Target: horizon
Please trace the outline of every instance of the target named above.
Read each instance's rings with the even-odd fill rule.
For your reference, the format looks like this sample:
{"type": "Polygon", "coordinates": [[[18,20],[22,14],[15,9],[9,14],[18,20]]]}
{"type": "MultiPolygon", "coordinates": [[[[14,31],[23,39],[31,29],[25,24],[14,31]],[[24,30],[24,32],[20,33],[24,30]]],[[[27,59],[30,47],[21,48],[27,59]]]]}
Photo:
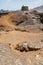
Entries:
{"type": "Polygon", "coordinates": [[[31,0],[33,1],[29,0],[21,0],[23,1],[19,0],[18,1],[16,0],[0,0],[0,9],[9,10],[20,10],[23,5],[26,6],[28,6],[30,10],[31,9],[32,9],[39,6],[43,5],[43,0],[31,0]]]}

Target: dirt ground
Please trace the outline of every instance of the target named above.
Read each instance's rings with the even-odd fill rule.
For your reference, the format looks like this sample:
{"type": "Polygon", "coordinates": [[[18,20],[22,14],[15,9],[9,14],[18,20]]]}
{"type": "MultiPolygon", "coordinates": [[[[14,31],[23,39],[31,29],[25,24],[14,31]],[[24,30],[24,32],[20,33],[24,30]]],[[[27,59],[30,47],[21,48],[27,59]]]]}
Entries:
{"type": "Polygon", "coordinates": [[[2,31],[4,32],[0,32],[0,43],[11,43],[12,45],[16,45],[18,43],[27,41],[30,42],[41,42],[39,41],[43,40],[43,32],[39,33],[34,33],[30,32],[32,33],[18,31],[12,31],[6,32],[2,31]]]}

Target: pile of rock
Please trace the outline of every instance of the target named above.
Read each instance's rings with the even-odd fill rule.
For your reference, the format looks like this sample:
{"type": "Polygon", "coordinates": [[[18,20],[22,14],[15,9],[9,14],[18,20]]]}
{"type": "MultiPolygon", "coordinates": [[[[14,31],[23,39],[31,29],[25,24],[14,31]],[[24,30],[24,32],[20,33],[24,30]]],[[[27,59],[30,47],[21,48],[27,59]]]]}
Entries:
{"type": "Polygon", "coordinates": [[[20,51],[35,51],[40,49],[43,48],[43,43],[39,42],[40,43],[35,43],[23,42],[24,43],[20,43],[16,45],[16,49],[20,51]]]}

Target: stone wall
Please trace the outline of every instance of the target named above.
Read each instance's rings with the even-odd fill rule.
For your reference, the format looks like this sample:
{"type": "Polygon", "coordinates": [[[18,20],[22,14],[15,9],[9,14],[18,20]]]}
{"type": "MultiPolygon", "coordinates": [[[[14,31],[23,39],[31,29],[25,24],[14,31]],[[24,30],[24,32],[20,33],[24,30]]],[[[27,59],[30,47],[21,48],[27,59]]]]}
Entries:
{"type": "Polygon", "coordinates": [[[28,11],[28,9],[29,11],[28,6],[22,6],[21,10],[24,11],[28,11]]]}

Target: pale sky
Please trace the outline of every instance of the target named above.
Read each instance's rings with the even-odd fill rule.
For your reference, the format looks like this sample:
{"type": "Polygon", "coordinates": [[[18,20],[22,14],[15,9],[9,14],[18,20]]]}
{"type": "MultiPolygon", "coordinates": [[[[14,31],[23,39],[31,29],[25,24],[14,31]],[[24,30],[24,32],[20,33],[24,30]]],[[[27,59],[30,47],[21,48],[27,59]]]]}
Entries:
{"type": "Polygon", "coordinates": [[[32,8],[43,5],[43,0],[0,0],[0,9],[9,10],[19,10],[23,4],[24,5],[29,6],[29,8],[32,8]]]}

